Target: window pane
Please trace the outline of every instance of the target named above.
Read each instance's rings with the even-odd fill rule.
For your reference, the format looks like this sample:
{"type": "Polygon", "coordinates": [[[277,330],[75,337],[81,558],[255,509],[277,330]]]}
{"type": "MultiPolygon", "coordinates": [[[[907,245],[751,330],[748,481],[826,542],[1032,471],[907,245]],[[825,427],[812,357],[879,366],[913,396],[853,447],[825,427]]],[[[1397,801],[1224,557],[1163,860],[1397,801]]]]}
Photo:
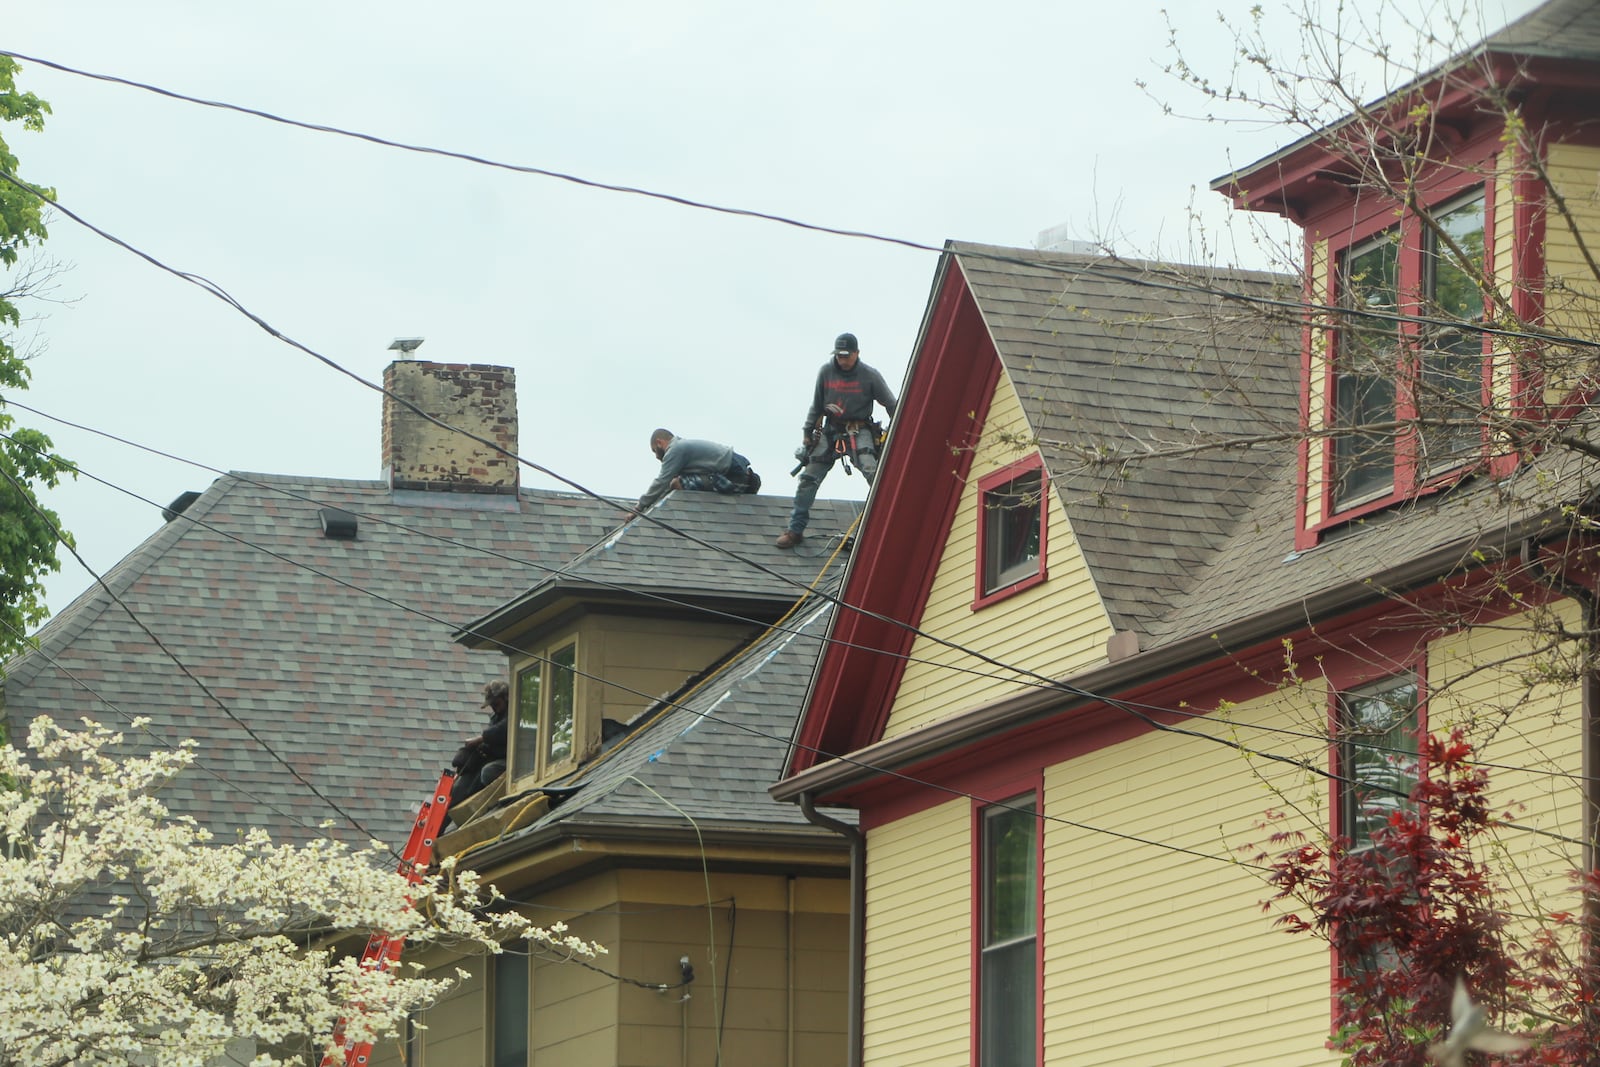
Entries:
{"type": "Polygon", "coordinates": [[[516,711],[514,727],[513,770],[516,775],[528,775],[537,772],[540,700],[543,664],[535,661],[517,674],[516,711]]]}
{"type": "Polygon", "coordinates": [[[982,945],[980,967],[980,1067],[1007,1067],[1035,1064],[1036,1053],[1038,830],[1036,803],[1031,796],[987,809],[982,824],[982,945]]]}
{"type": "Polygon", "coordinates": [[[525,954],[508,951],[492,957],[494,961],[494,996],[492,1025],[493,1043],[493,1067],[528,1067],[528,1042],[529,978],[530,958],[525,954]]]}
{"type": "MultiPolygon", "coordinates": [[[[1394,421],[1399,328],[1394,318],[1343,317],[1337,339],[1335,425],[1340,432],[1334,439],[1335,501],[1341,503],[1373,495],[1394,486],[1394,431],[1369,428],[1394,421]]],[[[1399,309],[1397,233],[1391,232],[1365,247],[1347,252],[1340,267],[1339,304],[1353,310],[1394,314],[1399,309]]]]}
{"type": "Polygon", "coordinates": [[[1419,778],[1418,739],[1418,685],[1414,678],[1393,680],[1343,697],[1341,748],[1343,759],[1341,791],[1344,823],[1342,829],[1354,849],[1371,846],[1373,832],[1386,825],[1394,812],[1415,810],[1408,797],[1419,778]]]}
{"type": "Polygon", "coordinates": [[[1036,923],[1036,817],[1032,800],[992,810],[985,816],[985,890],[987,894],[985,944],[989,945],[1033,934],[1036,923]]]}
{"type": "Polygon", "coordinates": [[[575,645],[567,645],[550,656],[549,697],[549,749],[547,755],[547,767],[572,758],[575,721],[575,645]]]}
{"type": "Polygon", "coordinates": [[[985,534],[984,589],[988,592],[1038,573],[1041,543],[1042,472],[1035,470],[983,494],[985,534]]]}
{"type": "MultiPolygon", "coordinates": [[[[1477,453],[1481,439],[1475,422],[1482,406],[1483,335],[1477,332],[1430,325],[1424,331],[1417,405],[1421,426],[1423,470],[1436,471],[1459,465],[1477,453]]],[[[1429,317],[1459,319],[1473,324],[1483,321],[1484,299],[1481,288],[1484,263],[1484,201],[1481,193],[1438,214],[1437,221],[1448,242],[1430,230],[1425,239],[1425,312],[1429,317]]]]}
{"type": "Polygon", "coordinates": [[[980,1067],[1032,1067],[1036,1062],[1036,940],[1030,937],[1001,947],[985,950],[982,956],[981,986],[983,995],[980,1023],[981,1047],[980,1067]]]}

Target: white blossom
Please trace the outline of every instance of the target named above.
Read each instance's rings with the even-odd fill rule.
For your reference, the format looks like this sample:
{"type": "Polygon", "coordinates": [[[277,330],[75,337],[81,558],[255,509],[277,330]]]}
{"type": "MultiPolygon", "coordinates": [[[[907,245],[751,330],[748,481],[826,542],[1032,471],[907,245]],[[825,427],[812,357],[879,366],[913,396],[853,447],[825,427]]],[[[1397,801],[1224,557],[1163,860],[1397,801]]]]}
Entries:
{"type": "Polygon", "coordinates": [[[194,745],[132,758],[116,753],[123,736],[89,721],[69,730],[42,716],[31,724],[25,751],[0,745],[0,976],[0,1067],[47,1067],[81,1063],[204,1067],[253,1044],[257,1067],[315,1060],[342,1016],[351,1039],[376,1040],[397,1034],[407,1014],[435,1002],[452,984],[449,978],[421,978],[408,966],[372,972],[326,946],[334,934],[353,933],[358,944],[374,931],[405,934],[409,946],[436,944],[491,951],[513,938],[554,956],[589,958],[604,950],[556,928],[540,929],[516,912],[496,905],[498,893],[447,861],[438,879],[410,886],[381,844],[358,851],[326,838],[301,846],[279,845],[258,828],[221,842],[192,820],[170,814],[159,798],[159,789],[193,762],[194,745]]]}

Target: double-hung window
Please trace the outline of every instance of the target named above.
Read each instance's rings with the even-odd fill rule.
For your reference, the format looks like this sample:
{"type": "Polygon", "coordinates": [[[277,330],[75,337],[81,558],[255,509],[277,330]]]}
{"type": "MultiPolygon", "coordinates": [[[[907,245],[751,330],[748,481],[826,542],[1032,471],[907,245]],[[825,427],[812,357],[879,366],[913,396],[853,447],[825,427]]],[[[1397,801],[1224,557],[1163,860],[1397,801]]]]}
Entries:
{"type": "Polygon", "coordinates": [[[1348,839],[1350,849],[1372,848],[1375,834],[1398,812],[1415,810],[1409,796],[1421,776],[1418,746],[1421,716],[1418,679],[1406,673],[1340,695],[1338,709],[1337,746],[1339,766],[1339,833],[1348,839]]]}
{"type": "Polygon", "coordinates": [[[512,753],[512,774],[520,778],[532,776],[543,778],[564,769],[574,761],[576,730],[576,642],[569,642],[552,647],[537,655],[517,672],[512,753]]]}
{"type": "Polygon", "coordinates": [[[1435,214],[1436,227],[1424,230],[1421,278],[1423,316],[1432,320],[1421,327],[1415,400],[1419,429],[1418,471],[1424,477],[1446,471],[1477,456],[1481,439],[1477,417],[1484,400],[1484,334],[1473,326],[1482,325],[1485,310],[1484,281],[1485,204],[1481,190],[1443,208],[1435,214]]]}
{"type": "Polygon", "coordinates": [[[1480,328],[1485,312],[1485,197],[1481,188],[1431,208],[1425,217],[1411,214],[1399,224],[1348,247],[1336,257],[1335,298],[1340,311],[1333,347],[1333,393],[1329,403],[1333,511],[1339,512],[1413,492],[1431,480],[1474,461],[1481,451],[1485,340],[1480,328]]]}
{"type": "Polygon", "coordinates": [[[1033,1067],[1037,1063],[1038,944],[1038,813],[1036,797],[1032,794],[991,806],[980,813],[981,840],[978,1046],[978,1067],[1033,1067]]]}
{"type": "Polygon", "coordinates": [[[1048,482],[1038,454],[1009,465],[979,479],[978,488],[979,513],[977,517],[978,557],[974,607],[980,607],[1042,582],[1046,575],[1046,490],[1048,482]]]}

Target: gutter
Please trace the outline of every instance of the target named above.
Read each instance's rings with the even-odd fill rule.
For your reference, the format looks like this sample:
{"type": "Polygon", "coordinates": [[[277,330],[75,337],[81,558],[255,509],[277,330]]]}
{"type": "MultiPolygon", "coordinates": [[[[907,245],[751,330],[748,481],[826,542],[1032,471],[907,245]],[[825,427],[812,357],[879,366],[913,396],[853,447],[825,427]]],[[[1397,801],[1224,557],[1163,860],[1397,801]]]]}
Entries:
{"type": "MultiPolygon", "coordinates": [[[[1206,662],[1216,656],[1219,648],[1248,646],[1358,608],[1389,599],[1392,593],[1436,581],[1441,574],[1466,562],[1478,567],[1488,560],[1475,560],[1472,553],[1482,549],[1482,537],[1460,540],[1377,574],[1232,623],[1072,677],[1064,683],[1085,691],[1084,696],[1049,688],[1033,688],[895,737],[817,764],[768,788],[775,800],[792,801],[805,795],[822,796],[871,781],[882,774],[951,753],[998,732],[1032,724],[1075,709],[1099,703],[1099,694],[1112,695],[1134,684],[1206,662]]],[[[1551,529],[1549,511],[1497,530],[1497,539],[1510,544],[1534,540],[1551,529]]],[[[1503,560],[1509,554],[1497,549],[1494,554],[1503,560]]]]}
{"type": "Polygon", "coordinates": [[[863,1032],[864,1001],[865,913],[865,836],[858,828],[816,811],[810,793],[801,793],[798,798],[799,808],[809,822],[845,837],[850,846],[850,904],[848,938],[847,1030],[847,1067],[862,1067],[864,1051],[863,1032]]]}

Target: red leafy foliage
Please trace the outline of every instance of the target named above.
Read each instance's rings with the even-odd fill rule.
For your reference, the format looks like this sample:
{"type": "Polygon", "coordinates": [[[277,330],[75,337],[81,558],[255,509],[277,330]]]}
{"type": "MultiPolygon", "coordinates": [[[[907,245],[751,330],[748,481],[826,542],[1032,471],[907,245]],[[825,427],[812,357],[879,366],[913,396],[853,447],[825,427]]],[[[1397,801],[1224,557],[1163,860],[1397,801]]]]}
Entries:
{"type": "MultiPolygon", "coordinates": [[[[1340,962],[1332,1047],[1346,1054],[1352,1067],[1426,1067],[1426,1046],[1448,1033],[1452,992],[1458,974],[1503,1029],[1520,1030],[1528,1022],[1534,1049],[1493,1061],[1506,1064],[1600,1065],[1600,969],[1591,948],[1600,932],[1593,905],[1600,900],[1600,876],[1581,876],[1582,914],[1556,913],[1534,932],[1529,947],[1512,943],[1499,885],[1473,851],[1474,843],[1497,824],[1487,799],[1487,774],[1469,763],[1471,748],[1458,731],[1445,740],[1430,736],[1420,745],[1427,776],[1412,790],[1410,808],[1395,810],[1367,848],[1352,849],[1348,840],[1335,839],[1329,851],[1290,831],[1274,834],[1270,881],[1278,891],[1266,905],[1294,908],[1276,921],[1290,933],[1312,933],[1329,941],[1340,962]]],[[[1468,1062],[1490,1062],[1474,1052],[1468,1062]]]]}

